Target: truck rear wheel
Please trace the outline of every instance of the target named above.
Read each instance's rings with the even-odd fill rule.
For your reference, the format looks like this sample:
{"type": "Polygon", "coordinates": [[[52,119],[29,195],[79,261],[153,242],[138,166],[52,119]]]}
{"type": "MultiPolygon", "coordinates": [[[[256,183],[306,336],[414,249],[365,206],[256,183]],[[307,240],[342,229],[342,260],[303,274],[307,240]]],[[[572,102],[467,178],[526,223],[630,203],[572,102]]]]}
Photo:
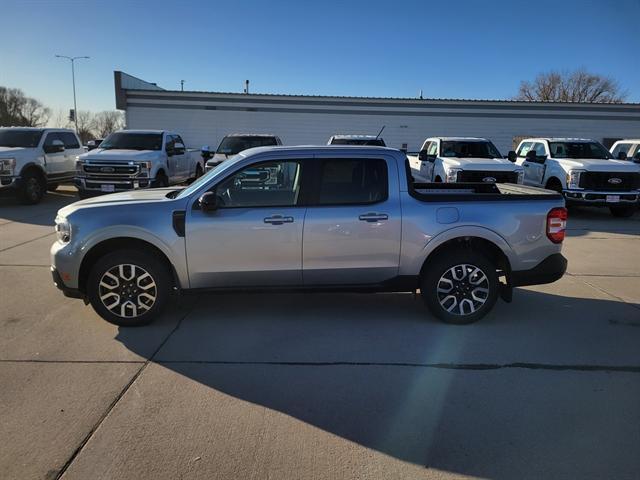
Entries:
{"type": "Polygon", "coordinates": [[[468,324],[478,321],[492,309],[499,295],[499,284],[496,268],[485,256],[472,250],[454,249],[445,251],[427,265],[421,280],[421,295],[430,311],[443,322],[453,324],[468,324]]]}
{"type": "Polygon", "coordinates": [[[22,204],[31,205],[39,203],[42,199],[46,190],[46,183],[41,173],[34,170],[25,172],[22,177],[22,184],[18,192],[18,197],[22,204]]]}
{"type": "Polygon", "coordinates": [[[87,296],[95,311],[105,320],[118,326],[139,326],[148,324],[152,321],[162,312],[170,293],[170,283],[171,275],[166,265],[154,255],[147,252],[136,250],[120,250],[108,254],[98,260],[92,268],[88,277],[87,290],[87,296]]]}

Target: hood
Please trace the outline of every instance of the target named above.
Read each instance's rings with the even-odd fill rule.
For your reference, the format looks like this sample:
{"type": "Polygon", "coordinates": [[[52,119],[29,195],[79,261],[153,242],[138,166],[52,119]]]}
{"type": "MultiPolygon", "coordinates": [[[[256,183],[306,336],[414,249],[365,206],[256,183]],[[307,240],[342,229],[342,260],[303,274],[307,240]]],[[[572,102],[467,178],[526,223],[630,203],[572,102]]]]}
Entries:
{"type": "Polygon", "coordinates": [[[626,160],[602,159],[553,159],[560,163],[566,169],[583,169],[596,172],[640,172],[640,165],[626,160]]]}
{"type": "Polygon", "coordinates": [[[78,201],[67,206],[59,210],[59,214],[65,217],[78,210],[87,208],[123,206],[128,206],[140,204],[162,202],[170,202],[175,200],[167,197],[167,193],[177,190],[177,187],[169,188],[157,188],[141,190],[134,190],[98,196],[78,201]]]}
{"type": "Polygon", "coordinates": [[[118,162],[135,161],[144,161],[157,159],[163,152],[159,150],[136,150],[114,149],[107,149],[107,150],[98,148],[84,154],[80,155],[79,159],[86,161],[114,161],[118,162]]]}
{"type": "Polygon", "coordinates": [[[513,163],[507,159],[497,158],[474,158],[444,157],[440,157],[444,164],[452,168],[462,168],[466,170],[477,170],[500,171],[512,171],[519,170],[521,167],[513,163]]]}
{"type": "Polygon", "coordinates": [[[9,157],[13,158],[15,156],[20,156],[28,152],[35,150],[34,148],[14,147],[6,147],[0,146],[0,157],[4,158],[9,157]]]}
{"type": "Polygon", "coordinates": [[[217,162],[223,161],[228,159],[235,155],[230,155],[219,153],[215,153],[211,160],[213,160],[217,162]]]}

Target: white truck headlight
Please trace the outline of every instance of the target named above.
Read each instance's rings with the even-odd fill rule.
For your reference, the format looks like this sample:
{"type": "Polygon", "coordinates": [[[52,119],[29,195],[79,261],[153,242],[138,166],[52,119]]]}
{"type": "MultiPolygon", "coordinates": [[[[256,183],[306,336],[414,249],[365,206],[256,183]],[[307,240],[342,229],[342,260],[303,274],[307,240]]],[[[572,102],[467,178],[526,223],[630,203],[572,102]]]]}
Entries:
{"type": "Polygon", "coordinates": [[[57,216],[55,220],[55,230],[58,241],[64,243],[68,243],[71,238],[71,227],[68,221],[65,217],[57,216]]]}
{"type": "Polygon", "coordinates": [[[516,170],[517,176],[517,183],[519,184],[523,184],[524,182],[524,169],[518,169],[520,170],[516,170]]]}
{"type": "Polygon", "coordinates": [[[139,168],[140,166],[140,171],[139,175],[144,177],[148,177],[150,175],[151,167],[152,165],[150,161],[141,161],[143,162],[138,162],[139,168]]]}
{"type": "Polygon", "coordinates": [[[5,159],[0,159],[0,175],[13,175],[14,170],[15,168],[16,162],[15,158],[3,158],[5,159]]]}
{"type": "Polygon", "coordinates": [[[580,177],[584,170],[568,170],[566,177],[567,189],[580,189],[580,177]]]}
{"type": "Polygon", "coordinates": [[[78,175],[82,175],[84,174],[83,167],[83,162],[77,156],[76,159],[75,164],[76,174],[78,175]]]}
{"type": "Polygon", "coordinates": [[[462,169],[456,168],[450,168],[446,173],[446,177],[445,181],[448,183],[453,183],[457,182],[458,174],[458,173],[462,171],[462,169]]]}

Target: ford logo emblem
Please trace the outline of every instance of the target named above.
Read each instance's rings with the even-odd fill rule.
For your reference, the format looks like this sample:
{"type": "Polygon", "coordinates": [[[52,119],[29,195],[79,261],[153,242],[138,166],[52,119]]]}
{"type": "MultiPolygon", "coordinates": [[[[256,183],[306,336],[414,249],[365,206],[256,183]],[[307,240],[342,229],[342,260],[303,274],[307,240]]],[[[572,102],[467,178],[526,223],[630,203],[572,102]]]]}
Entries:
{"type": "Polygon", "coordinates": [[[615,178],[612,178],[608,179],[608,183],[617,185],[622,183],[622,179],[614,177],[615,178]]]}
{"type": "Polygon", "coordinates": [[[116,170],[112,167],[101,167],[100,170],[101,172],[106,173],[114,173],[115,171],[116,170]]]}
{"type": "Polygon", "coordinates": [[[496,178],[492,177],[486,177],[481,180],[484,182],[490,183],[494,183],[496,182],[496,178]]]}

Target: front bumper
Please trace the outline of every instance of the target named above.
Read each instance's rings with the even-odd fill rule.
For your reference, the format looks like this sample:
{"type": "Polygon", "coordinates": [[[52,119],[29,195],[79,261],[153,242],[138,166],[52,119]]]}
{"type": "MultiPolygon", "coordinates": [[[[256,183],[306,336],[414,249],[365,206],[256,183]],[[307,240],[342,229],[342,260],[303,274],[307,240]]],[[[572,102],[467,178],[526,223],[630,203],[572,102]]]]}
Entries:
{"type": "Polygon", "coordinates": [[[21,177],[17,176],[0,176],[0,191],[6,191],[19,189],[22,181],[21,177]]]}
{"type": "Polygon", "coordinates": [[[119,178],[102,178],[74,177],[74,185],[80,190],[100,194],[131,190],[143,188],[149,188],[154,186],[154,180],[147,177],[141,178],[129,178],[125,179],[119,178]],[[113,192],[109,191],[103,190],[103,185],[113,185],[113,192]]]}
{"type": "Polygon", "coordinates": [[[566,259],[560,252],[549,256],[533,268],[528,270],[512,271],[510,279],[511,286],[516,287],[531,285],[545,284],[554,282],[560,279],[566,271],[568,263],[566,259]]]}
{"type": "Polygon", "coordinates": [[[85,295],[79,290],[66,286],[62,279],[60,274],[56,268],[52,266],[51,271],[54,283],[58,289],[62,291],[63,295],[70,298],[75,298],[84,299],[85,295]]]}
{"type": "Polygon", "coordinates": [[[570,190],[566,189],[562,191],[567,203],[567,204],[601,206],[617,206],[632,205],[640,201],[640,191],[603,191],[581,190],[570,190]],[[611,201],[617,199],[617,201],[611,201]]]}

